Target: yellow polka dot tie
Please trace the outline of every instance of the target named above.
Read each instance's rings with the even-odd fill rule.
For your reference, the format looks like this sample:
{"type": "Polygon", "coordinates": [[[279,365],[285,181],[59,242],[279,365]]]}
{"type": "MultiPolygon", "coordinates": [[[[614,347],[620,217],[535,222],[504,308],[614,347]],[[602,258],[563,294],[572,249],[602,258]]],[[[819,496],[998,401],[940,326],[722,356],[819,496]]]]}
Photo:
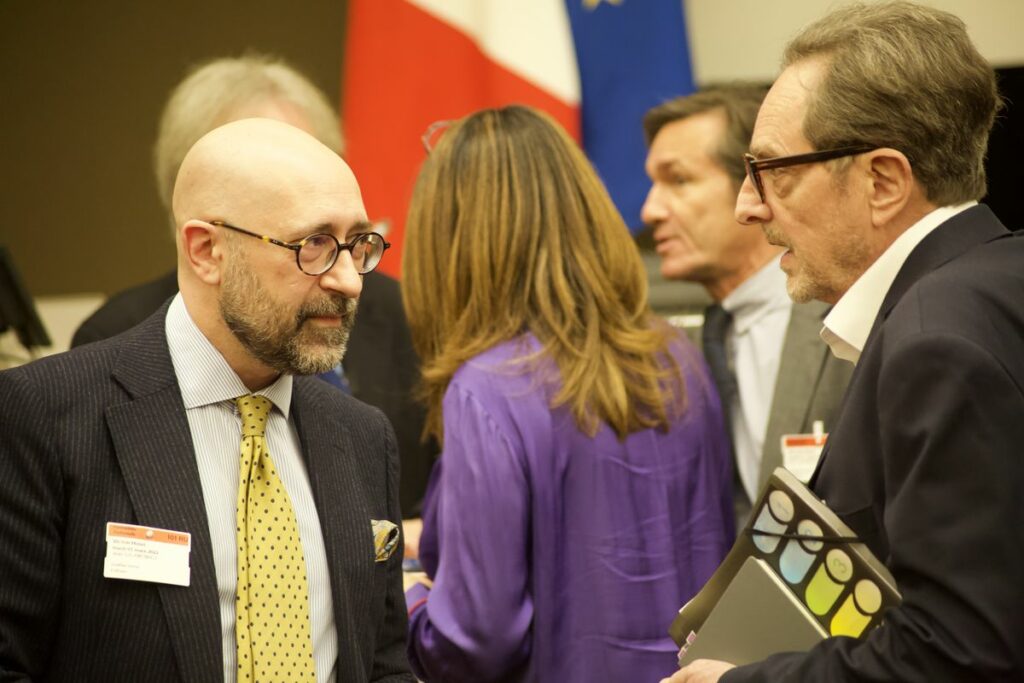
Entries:
{"type": "Polygon", "coordinates": [[[248,395],[236,400],[242,423],[241,454],[236,514],[237,541],[236,646],[239,683],[281,683],[285,681],[316,681],[312,648],[306,568],[294,510],[268,452],[264,432],[272,402],[264,397],[248,395]]]}

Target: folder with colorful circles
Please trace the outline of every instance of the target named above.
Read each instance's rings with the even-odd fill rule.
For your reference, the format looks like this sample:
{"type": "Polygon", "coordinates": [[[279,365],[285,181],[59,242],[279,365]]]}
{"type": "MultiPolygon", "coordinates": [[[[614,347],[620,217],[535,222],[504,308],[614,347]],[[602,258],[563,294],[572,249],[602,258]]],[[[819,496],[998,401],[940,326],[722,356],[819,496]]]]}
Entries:
{"type": "Polygon", "coordinates": [[[771,476],[754,507],[752,516],[728,555],[699,593],[681,608],[669,631],[680,648],[680,662],[686,664],[698,650],[701,657],[713,657],[740,664],[766,656],[765,647],[775,651],[806,650],[822,637],[860,637],[883,622],[886,610],[901,601],[890,572],[831,510],[787,470],[779,467],[771,476]],[[792,643],[785,643],[786,631],[792,631],[792,643]],[[783,591],[781,596],[771,595],[771,591],[783,591]]]}

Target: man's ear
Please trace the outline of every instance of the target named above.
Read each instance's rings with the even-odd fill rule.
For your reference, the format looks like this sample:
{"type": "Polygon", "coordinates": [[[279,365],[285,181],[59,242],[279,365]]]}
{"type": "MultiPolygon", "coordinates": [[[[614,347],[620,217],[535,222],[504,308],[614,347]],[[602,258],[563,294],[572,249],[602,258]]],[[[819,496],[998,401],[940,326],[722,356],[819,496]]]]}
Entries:
{"type": "Polygon", "coordinates": [[[199,220],[193,219],[188,221],[180,228],[183,252],[187,264],[199,280],[210,285],[216,285],[220,283],[224,261],[226,245],[222,234],[212,224],[199,220]]]}
{"type": "Polygon", "coordinates": [[[890,224],[903,210],[911,199],[914,188],[914,180],[912,168],[908,159],[903,153],[891,148],[881,148],[868,153],[872,186],[870,200],[873,226],[880,227],[890,224]]]}

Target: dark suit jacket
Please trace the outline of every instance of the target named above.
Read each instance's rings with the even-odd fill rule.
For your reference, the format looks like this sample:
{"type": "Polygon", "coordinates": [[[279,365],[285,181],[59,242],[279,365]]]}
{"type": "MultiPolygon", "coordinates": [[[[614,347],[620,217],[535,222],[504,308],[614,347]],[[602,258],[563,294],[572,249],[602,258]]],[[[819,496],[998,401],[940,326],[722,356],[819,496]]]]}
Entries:
{"type": "MultiPolygon", "coordinates": [[[[165,308],[125,335],[0,373],[0,680],[208,682],[222,681],[221,625],[211,542],[191,436],[164,334],[165,308]],[[190,587],[103,578],[105,525],[109,520],[189,532],[192,536],[190,587]]],[[[338,682],[411,681],[404,652],[406,620],[401,584],[401,550],[383,563],[375,563],[370,519],[400,520],[397,499],[397,455],[393,433],[382,414],[314,378],[295,378],[293,414],[324,536],[338,637],[338,682]]]]}
{"type": "Polygon", "coordinates": [[[893,571],[904,603],[886,614],[886,623],[861,641],[844,638],[828,639],[806,654],[785,654],[727,673],[724,683],[755,681],[1024,681],[1024,323],[1024,234],[1010,235],[987,207],[978,205],[945,222],[913,250],[887,294],[856,369],[812,487],[893,571]]]}
{"type": "MultiPolygon", "coordinates": [[[[417,516],[430,471],[438,450],[433,443],[423,444],[420,439],[425,417],[424,408],[412,398],[413,388],[419,377],[419,365],[405,316],[398,282],[384,274],[372,272],[364,276],[359,309],[342,365],[355,397],[382,410],[390,421],[396,433],[401,460],[400,499],[403,516],[417,516]]],[[[178,291],[176,271],[157,279],[115,294],[79,327],[72,340],[71,347],[111,337],[131,328],[149,316],[178,291]]]]}

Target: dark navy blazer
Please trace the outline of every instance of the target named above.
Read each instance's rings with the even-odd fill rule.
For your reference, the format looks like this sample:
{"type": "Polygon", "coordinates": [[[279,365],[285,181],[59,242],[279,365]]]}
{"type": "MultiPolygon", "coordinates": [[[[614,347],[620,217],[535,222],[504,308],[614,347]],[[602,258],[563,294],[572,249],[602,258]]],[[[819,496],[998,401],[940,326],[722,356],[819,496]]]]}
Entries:
{"type": "Polygon", "coordinates": [[[827,639],[808,654],[784,654],[725,674],[723,683],[763,681],[903,681],[907,682],[1024,681],[1024,234],[1010,234],[986,206],[975,206],[943,223],[912,251],[887,294],[856,369],[811,486],[893,571],[904,603],[886,614],[886,623],[860,642],[846,637],[827,639]]]}

